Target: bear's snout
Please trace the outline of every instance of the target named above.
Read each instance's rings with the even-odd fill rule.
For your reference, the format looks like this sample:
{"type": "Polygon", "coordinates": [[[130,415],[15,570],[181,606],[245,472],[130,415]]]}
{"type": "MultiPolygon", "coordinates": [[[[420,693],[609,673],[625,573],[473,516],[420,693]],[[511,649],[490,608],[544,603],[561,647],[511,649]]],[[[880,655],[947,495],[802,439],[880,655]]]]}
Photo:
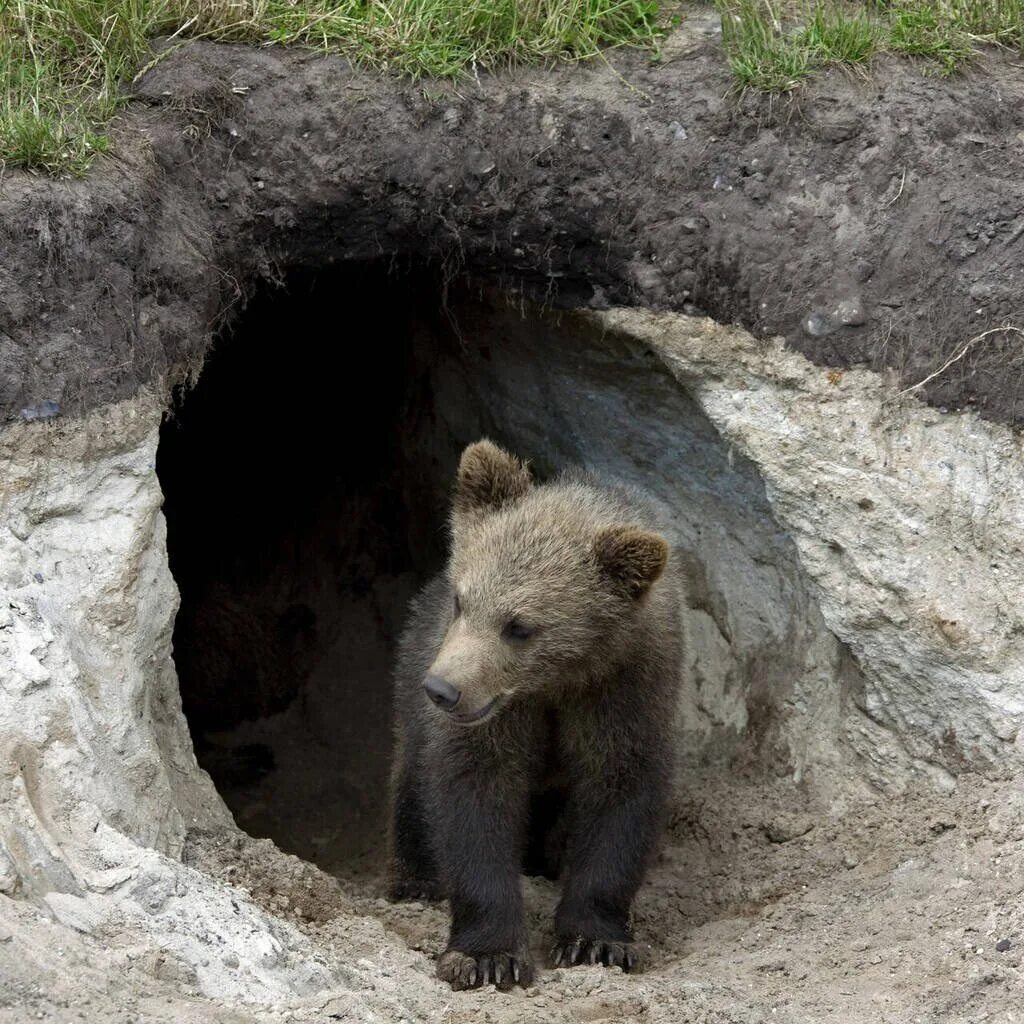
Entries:
{"type": "Polygon", "coordinates": [[[453,686],[446,680],[440,676],[431,673],[426,676],[424,682],[424,688],[430,700],[441,709],[447,711],[452,711],[458,703],[461,697],[461,691],[453,686]]]}

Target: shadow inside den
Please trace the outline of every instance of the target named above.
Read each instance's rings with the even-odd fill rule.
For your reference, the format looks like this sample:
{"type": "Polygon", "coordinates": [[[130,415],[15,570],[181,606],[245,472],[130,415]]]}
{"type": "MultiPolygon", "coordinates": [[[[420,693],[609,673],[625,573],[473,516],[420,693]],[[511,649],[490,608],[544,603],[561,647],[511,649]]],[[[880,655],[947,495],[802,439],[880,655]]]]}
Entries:
{"type": "Polygon", "coordinates": [[[790,540],[774,521],[757,470],[729,450],[708,420],[653,353],[629,339],[596,331],[574,314],[555,315],[465,283],[445,284],[430,266],[396,269],[381,262],[290,273],[282,289],[262,288],[214,347],[194,388],[183,393],[162,431],[157,468],[165,495],[170,565],[182,597],[174,635],[174,656],[196,753],[242,828],[338,874],[376,873],[382,866],[391,753],[391,673],[395,647],[411,596],[444,563],[448,498],[459,454],[466,444],[486,435],[528,459],[540,478],[574,463],[646,492],[657,505],[688,572],[688,677],[680,710],[682,763],[692,765],[751,763],[785,771],[787,751],[779,739],[784,706],[823,629],[790,540]]]}

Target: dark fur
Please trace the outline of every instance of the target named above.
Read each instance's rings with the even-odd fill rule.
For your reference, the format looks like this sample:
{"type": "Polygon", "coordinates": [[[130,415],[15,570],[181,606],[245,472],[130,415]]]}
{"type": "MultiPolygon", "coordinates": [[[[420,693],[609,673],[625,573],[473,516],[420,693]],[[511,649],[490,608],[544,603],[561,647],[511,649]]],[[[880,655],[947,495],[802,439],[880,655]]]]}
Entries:
{"type": "MultiPolygon", "coordinates": [[[[452,915],[450,939],[437,971],[457,989],[493,982],[504,988],[533,979],[519,879],[523,868],[563,879],[555,921],[554,964],[603,963],[634,971],[641,965],[630,924],[631,904],[660,831],[673,768],[673,724],[681,675],[682,647],[679,582],[670,554],[642,500],[574,474],[538,488],[523,487],[522,464],[485,443],[471,446],[464,455],[454,504],[452,561],[448,573],[432,581],[417,598],[400,648],[396,692],[398,755],[394,776],[392,897],[448,897],[452,915]],[[529,673],[517,681],[515,656],[494,668],[505,703],[478,727],[459,726],[428,702],[421,686],[428,669],[434,672],[442,649],[458,643],[454,594],[459,574],[478,557],[504,559],[520,545],[541,553],[541,586],[567,585],[557,606],[566,619],[592,616],[602,625],[575,651],[544,651],[542,635],[529,673]],[[482,540],[472,532],[488,514],[495,517],[482,540]],[[577,547],[580,558],[564,569],[560,562],[577,547]],[[522,506],[517,519],[508,503],[522,506]]],[[[483,590],[485,602],[499,601],[504,576],[515,577],[511,565],[483,590]]]]}

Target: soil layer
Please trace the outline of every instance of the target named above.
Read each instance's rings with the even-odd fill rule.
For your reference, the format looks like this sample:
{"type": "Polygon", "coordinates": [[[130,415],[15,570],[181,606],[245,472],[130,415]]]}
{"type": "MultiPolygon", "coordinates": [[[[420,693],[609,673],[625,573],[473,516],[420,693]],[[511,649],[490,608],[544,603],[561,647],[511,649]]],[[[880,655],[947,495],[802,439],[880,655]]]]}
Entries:
{"type": "Polygon", "coordinates": [[[618,54],[609,63],[489,76],[453,84],[407,84],[357,71],[343,61],[297,51],[192,43],[173,49],[143,79],[116,136],[115,157],[100,162],[86,180],[68,183],[8,172],[0,193],[0,421],[80,410],[133,393],[141,382],[197,368],[216,329],[263,278],[276,278],[284,268],[356,259],[433,260],[446,270],[564,305],[631,304],[705,313],[765,335],[777,334],[821,365],[892,367],[909,387],[940,371],[920,392],[941,407],[977,406],[983,414],[1020,425],[1023,347],[1019,333],[990,332],[1024,315],[1020,278],[1024,255],[1024,80],[1019,62],[994,55],[968,76],[941,81],[910,62],[879,60],[867,78],[826,72],[791,101],[733,95],[715,17],[695,11],[668,41],[657,64],[638,52],[618,54]]]}

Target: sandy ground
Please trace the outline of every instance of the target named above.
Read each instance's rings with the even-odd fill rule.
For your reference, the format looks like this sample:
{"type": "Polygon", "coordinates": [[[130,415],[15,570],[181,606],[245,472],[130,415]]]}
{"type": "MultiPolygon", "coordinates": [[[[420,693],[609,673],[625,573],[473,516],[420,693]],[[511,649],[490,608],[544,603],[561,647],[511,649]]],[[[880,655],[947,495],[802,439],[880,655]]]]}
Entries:
{"type": "MultiPolygon", "coordinates": [[[[1024,949],[1024,796],[1019,781],[997,784],[964,778],[953,795],[816,807],[785,784],[693,787],[674,813],[665,845],[637,904],[637,930],[651,946],[651,969],[637,978],[601,968],[542,971],[529,991],[452,993],[433,979],[431,959],[444,941],[444,906],[387,904],[377,878],[364,870],[336,880],[263,841],[241,835],[193,836],[186,858],[192,865],[240,888],[265,909],[299,926],[328,960],[352,967],[352,984],[273,1006],[230,1006],[201,998],[189,967],[127,935],[85,935],[49,922],[31,907],[0,897],[0,1023],[31,1021],[341,1021],[522,1022],[638,1021],[707,1024],[752,1024],[769,1021],[915,1024],[1023,1020],[1021,954],[1024,949]]],[[[556,888],[548,883],[526,880],[536,955],[543,955],[556,888]]]]}

